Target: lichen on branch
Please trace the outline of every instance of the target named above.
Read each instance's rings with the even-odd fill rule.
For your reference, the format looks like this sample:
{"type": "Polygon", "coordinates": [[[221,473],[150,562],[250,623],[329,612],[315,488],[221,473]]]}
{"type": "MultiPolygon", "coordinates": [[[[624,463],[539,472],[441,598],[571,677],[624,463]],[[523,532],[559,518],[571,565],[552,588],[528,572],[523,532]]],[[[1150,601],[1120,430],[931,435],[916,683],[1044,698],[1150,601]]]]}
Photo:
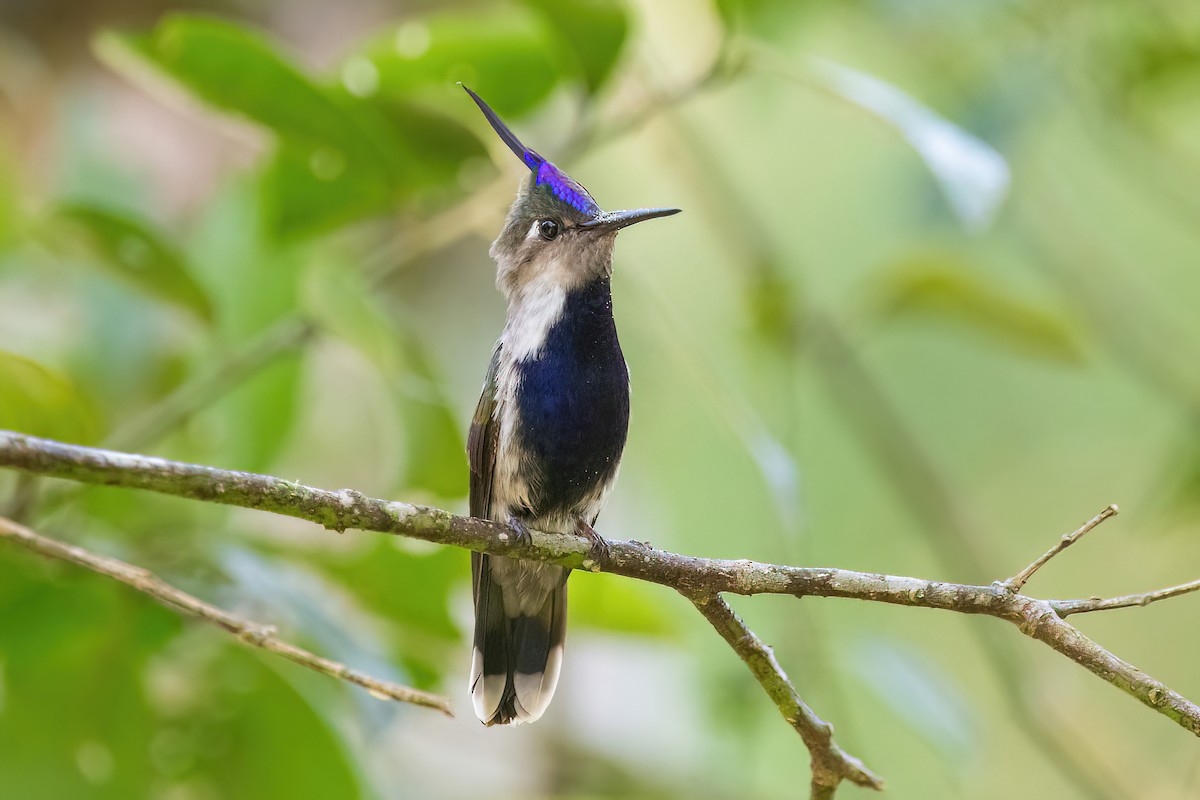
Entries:
{"type": "Polygon", "coordinates": [[[360,529],[404,536],[477,551],[608,573],[671,587],[689,598],[745,663],[808,748],[813,769],[812,797],[831,797],[842,780],[877,789],[883,783],[833,741],[831,728],[803,702],[770,651],[719,595],[777,594],[844,598],[994,617],[1012,623],[1021,633],[1046,645],[1200,737],[1200,707],[1093,641],[1064,619],[1068,614],[1128,607],[1175,597],[1200,588],[1200,581],[1148,593],[1104,600],[1042,600],[1020,593],[1026,579],[1056,554],[1116,511],[1108,508],[1011,580],[987,586],[951,583],[833,568],[796,567],[743,560],[705,559],[656,549],[640,542],[611,540],[607,555],[593,561],[590,542],[583,537],[534,531],[530,543],[518,541],[504,524],[455,515],[441,509],[371,498],[349,489],[331,491],[273,477],[72,445],[0,430],[0,467],[87,483],[146,490],[193,499],[267,511],[308,520],[334,530],[360,529]]]}

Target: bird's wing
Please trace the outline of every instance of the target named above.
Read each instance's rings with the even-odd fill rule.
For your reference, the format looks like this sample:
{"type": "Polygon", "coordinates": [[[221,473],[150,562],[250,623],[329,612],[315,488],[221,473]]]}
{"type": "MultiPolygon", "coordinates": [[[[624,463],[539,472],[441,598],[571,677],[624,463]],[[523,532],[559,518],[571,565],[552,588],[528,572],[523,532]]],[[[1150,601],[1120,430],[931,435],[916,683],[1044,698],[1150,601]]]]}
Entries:
{"type": "Polygon", "coordinates": [[[495,418],[497,381],[497,375],[500,357],[500,344],[493,354],[484,383],[483,390],[469,429],[467,448],[470,468],[469,505],[471,517],[490,519],[493,478],[498,445],[499,424],[495,418]]]}

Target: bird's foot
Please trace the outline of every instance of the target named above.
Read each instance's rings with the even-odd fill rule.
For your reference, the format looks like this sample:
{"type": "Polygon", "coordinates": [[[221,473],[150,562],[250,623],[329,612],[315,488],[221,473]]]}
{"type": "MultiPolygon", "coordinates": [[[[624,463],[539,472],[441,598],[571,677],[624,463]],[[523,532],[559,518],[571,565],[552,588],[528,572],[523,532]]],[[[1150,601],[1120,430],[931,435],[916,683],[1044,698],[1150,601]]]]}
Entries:
{"type": "Polygon", "coordinates": [[[577,532],[586,537],[591,543],[591,558],[596,561],[605,562],[611,557],[611,550],[607,541],[596,532],[592,526],[580,517],[577,521],[577,532]]]}
{"type": "Polygon", "coordinates": [[[510,516],[507,522],[508,526],[513,532],[515,537],[515,541],[518,546],[527,547],[532,545],[532,536],[530,530],[522,520],[515,516],[510,516]]]}

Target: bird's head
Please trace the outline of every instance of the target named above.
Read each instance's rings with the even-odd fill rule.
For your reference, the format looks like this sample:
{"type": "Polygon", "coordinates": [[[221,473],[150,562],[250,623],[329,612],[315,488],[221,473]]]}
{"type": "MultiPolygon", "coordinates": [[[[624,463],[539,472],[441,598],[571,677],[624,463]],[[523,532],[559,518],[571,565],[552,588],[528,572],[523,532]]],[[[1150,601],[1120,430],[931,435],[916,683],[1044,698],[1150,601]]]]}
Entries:
{"type": "Polygon", "coordinates": [[[523,181],[500,234],[492,244],[490,252],[498,265],[497,285],[511,300],[532,283],[549,283],[566,290],[611,275],[613,242],[619,230],[635,223],[678,213],[680,208],[653,208],[608,212],[602,210],[584,187],[534,151],[525,147],[483,100],[468,88],[464,86],[499,136],[531,171],[523,181]]]}

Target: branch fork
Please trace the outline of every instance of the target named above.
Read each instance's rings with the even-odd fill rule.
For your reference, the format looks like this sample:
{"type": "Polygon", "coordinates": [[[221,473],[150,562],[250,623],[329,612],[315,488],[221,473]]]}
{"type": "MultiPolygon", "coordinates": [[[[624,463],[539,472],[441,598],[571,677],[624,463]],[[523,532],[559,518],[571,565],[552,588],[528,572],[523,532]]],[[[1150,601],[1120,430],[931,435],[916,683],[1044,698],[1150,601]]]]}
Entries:
{"type": "Polygon", "coordinates": [[[1045,553],[1018,573],[1001,584],[1004,589],[1013,594],[1018,594],[1033,575],[1054,557],[1079,540],[1106,520],[1117,515],[1119,511],[1118,505],[1110,504],[1094,517],[1073,532],[1063,535],[1057,543],[1045,553]]]}
{"type": "MultiPolygon", "coordinates": [[[[1020,593],[1031,577],[1052,558],[1118,512],[1110,505],[1012,578],[986,587],[832,568],[804,568],[742,560],[705,559],[658,550],[640,542],[609,540],[609,554],[595,560],[587,537],[531,531],[531,542],[516,541],[505,524],[455,515],[439,509],[371,498],[350,490],[330,491],[272,477],[70,445],[0,430],[0,467],[87,483],[118,486],[267,511],[308,520],[334,530],[358,529],[404,536],[476,551],[557,564],[576,569],[583,567],[671,587],[687,597],[741,659],[809,750],[812,778],[810,798],[832,798],[842,781],[879,790],[883,781],[835,743],[832,728],[803,701],[768,647],[729,606],[722,594],[837,597],[995,617],[1014,624],[1025,635],[1047,645],[1200,738],[1200,707],[1102,647],[1065,620],[1070,614],[1145,605],[1200,590],[1200,580],[1137,595],[1066,600],[1040,600],[1020,593]]],[[[430,706],[449,713],[446,699],[381,682],[282,642],[271,627],[241,620],[165,584],[147,571],[39,536],[17,524],[0,520],[0,538],[11,538],[40,553],[76,563],[141,589],[166,605],[229,630],[244,641],[368,689],[374,695],[430,706]]]]}

